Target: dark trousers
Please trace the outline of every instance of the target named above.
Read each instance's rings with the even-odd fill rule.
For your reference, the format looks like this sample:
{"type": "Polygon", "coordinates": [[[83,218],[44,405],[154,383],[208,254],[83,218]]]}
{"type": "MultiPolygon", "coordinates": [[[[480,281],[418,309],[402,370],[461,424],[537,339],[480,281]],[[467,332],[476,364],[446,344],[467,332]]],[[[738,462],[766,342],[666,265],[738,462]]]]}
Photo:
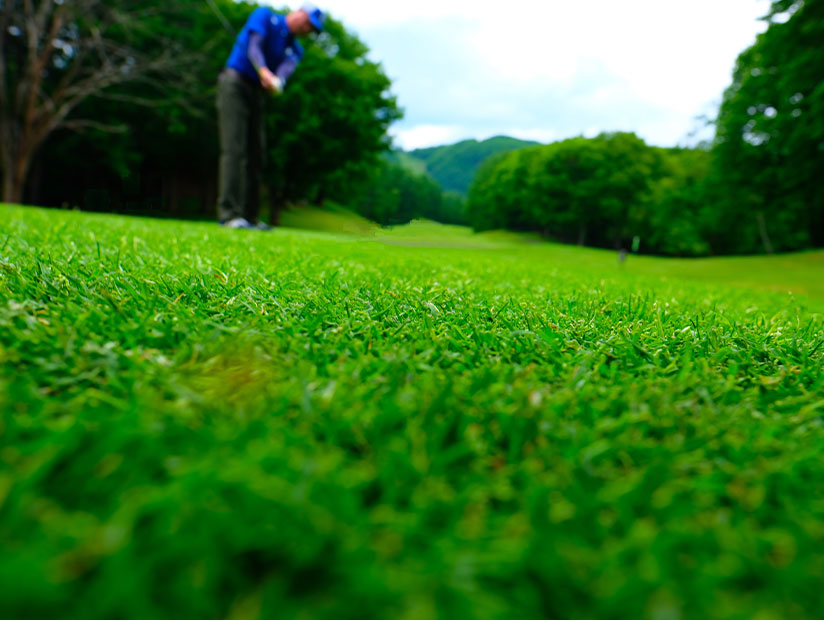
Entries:
{"type": "Polygon", "coordinates": [[[218,79],[217,103],[221,152],[219,170],[218,218],[221,222],[242,216],[252,223],[257,223],[260,207],[260,185],[264,143],[261,113],[262,92],[259,87],[234,72],[224,69],[218,79]]]}

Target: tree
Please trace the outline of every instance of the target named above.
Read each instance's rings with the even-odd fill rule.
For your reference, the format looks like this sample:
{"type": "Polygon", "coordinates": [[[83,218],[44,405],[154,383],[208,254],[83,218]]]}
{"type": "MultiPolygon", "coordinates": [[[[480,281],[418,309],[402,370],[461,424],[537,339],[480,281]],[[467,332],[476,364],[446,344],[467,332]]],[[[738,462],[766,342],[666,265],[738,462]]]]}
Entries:
{"type": "Polygon", "coordinates": [[[498,229],[527,230],[542,230],[533,212],[537,208],[533,201],[540,198],[533,189],[532,182],[534,175],[531,164],[547,147],[533,147],[510,152],[501,152],[491,156],[482,162],[469,189],[465,212],[467,221],[478,231],[498,229]]]}
{"type": "Polygon", "coordinates": [[[730,251],[742,252],[790,250],[824,245],[824,195],[820,190],[820,175],[824,166],[824,50],[819,42],[824,39],[824,0],[780,0],[773,2],[767,18],[769,28],[758,37],[755,44],[739,56],[731,85],[726,91],[717,121],[714,151],[723,218],[719,226],[733,228],[736,234],[729,239],[730,251]]]}
{"type": "Polygon", "coordinates": [[[467,223],[466,216],[466,201],[463,195],[457,192],[451,191],[444,191],[442,196],[440,213],[433,219],[442,223],[447,224],[464,225],[467,223]]]}
{"type": "Polygon", "coordinates": [[[631,233],[635,212],[644,201],[649,189],[656,157],[653,150],[634,134],[616,133],[601,135],[594,139],[574,138],[542,147],[527,148],[494,158],[482,165],[470,189],[467,210],[469,220],[476,229],[502,228],[536,231],[563,241],[607,247],[618,245],[631,233]]]}
{"type": "MultiPolygon", "coordinates": [[[[440,186],[427,174],[413,171],[390,158],[384,158],[374,167],[368,183],[368,188],[358,200],[349,202],[359,214],[382,225],[394,225],[406,223],[417,218],[424,218],[444,222],[444,214],[443,210],[444,200],[440,186]]],[[[455,203],[450,203],[449,208],[455,210],[455,203]]],[[[454,213],[450,212],[446,217],[454,217],[454,213]]]]}
{"type": "Polygon", "coordinates": [[[713,248],[710,243],[718,214],[709,179],[713,155],[706,149],[667,148],[656,150],[649,195],[632,211],[630,231],[641,239],[645,251],[665,255],[688,256],[701,256],[709,254],[713,248]]]}
{"type": "Polygon", "coordinates": [[[20,203],[25,182],[36,154],[50,136],[59,129],[82,130],[93,128],[110,131],[119,129],[93,117],[75,114],[81,105],[92,97],[108,97],[114,100],[147,103],[147,99],[130,97],[116,90],[118,86],[140,83],[161,88],[172,76],[178,86],[186,81],[188,62],[181,45],[160,35],[174,16],[183,14],[188,2],[176,3],[145,2],[137,3],[124,0],[39,0],[4,0],[0,5],[0,163],[3,171],[3,201],[20,203]]]}

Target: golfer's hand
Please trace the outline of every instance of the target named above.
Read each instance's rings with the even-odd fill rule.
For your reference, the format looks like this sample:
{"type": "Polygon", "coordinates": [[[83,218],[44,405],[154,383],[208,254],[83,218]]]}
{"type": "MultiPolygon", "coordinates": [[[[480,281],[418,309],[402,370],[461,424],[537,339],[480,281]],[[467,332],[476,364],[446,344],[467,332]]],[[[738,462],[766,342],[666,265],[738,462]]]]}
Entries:
{"type": "Polygon", "coordinates": [[[260,83],[265,90],[273,94],[278,95],[283,92],[283,82],[280,77],[273,74],[269,69],[264,67],[259,70],[260,83]]]}

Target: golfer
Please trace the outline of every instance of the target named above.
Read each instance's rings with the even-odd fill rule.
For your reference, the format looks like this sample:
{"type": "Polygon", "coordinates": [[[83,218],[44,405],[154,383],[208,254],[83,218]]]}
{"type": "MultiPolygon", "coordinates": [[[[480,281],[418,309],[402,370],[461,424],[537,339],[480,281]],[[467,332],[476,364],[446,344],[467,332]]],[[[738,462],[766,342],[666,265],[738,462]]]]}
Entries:
{"type": "Polygon", "coordinates": [[[259,189],[264,146],[261,110],[263,92],[278,96],[282,93],[288,80],[303,57],[303,49],[296,38],[323,30],[325,13],[313,5],[308,4],[286,15],[278,15],[269,8],[258,8],[252,12],[244,27],[237,37],[226,65],[219,75],[217,102],[221,151],[219,171],[218,219],[225,227],[267,230],[268,226],[259,221],[260,199],[259,189]]]}

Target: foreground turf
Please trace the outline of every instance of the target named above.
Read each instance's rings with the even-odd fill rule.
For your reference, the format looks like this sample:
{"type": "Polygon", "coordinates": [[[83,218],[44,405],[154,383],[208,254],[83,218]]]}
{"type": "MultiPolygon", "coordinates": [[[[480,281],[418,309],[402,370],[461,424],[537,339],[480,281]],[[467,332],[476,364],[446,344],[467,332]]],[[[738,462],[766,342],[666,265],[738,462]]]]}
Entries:
{"type": "Polygon", "coordinates": [[[0,224],[0,618],[487,618],[814,619],[824,611],[824,335],[816,281],[804,282],[804,270],[776,269],[766,280],[786,275],[797,295],[760,290],[709,262],[702,282],[701,266],[642,259],[621,269],[610,255],[445,229],[443,243],[414,229],[380,234],[373,240],[279,230],[267,235],[192,224],[1,208],[0,224]]]}

